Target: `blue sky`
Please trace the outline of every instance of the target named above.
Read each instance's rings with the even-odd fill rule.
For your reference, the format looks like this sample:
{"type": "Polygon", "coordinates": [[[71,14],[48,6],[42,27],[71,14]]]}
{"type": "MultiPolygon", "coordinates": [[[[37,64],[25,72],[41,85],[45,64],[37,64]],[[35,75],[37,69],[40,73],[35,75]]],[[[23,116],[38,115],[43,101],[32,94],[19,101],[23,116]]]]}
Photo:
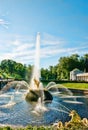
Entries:
{"type": "Polygon", "coordinates": [[[78,53],[79,55],[83,55],[87,53],[88,53],[88,0],[0,0],[0,62],[4,59],[11,59],[24,64],[33,64],[34,62],[34,58],[36,39],[37,32],[40,32],[41,40],[41,67],[47,68],[50,65],[55,65],[59,62],[58,61],[61,56],[70,56],[71,54],[78,53]]]}

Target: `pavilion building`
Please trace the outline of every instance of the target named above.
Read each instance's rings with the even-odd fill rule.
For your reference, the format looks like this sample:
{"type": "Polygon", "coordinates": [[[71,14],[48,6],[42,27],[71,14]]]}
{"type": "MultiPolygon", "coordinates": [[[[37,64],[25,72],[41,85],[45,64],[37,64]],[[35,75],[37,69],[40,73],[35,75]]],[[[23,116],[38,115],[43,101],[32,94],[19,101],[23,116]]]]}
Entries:
{"type": "Polygon", "coordinates": [[[88,73],[81,73],[76,75],[76,80],[79,81],[87,81],[88,83],[88,73]]]}
{"type": "Polygon", "coordinates": [[[84,72],[79,70],[79,69],[76,68],[74,69],[70,72],[70,80],[73,81],[84,81],[88,82],[88,72],[84,73],[84,72]]]}

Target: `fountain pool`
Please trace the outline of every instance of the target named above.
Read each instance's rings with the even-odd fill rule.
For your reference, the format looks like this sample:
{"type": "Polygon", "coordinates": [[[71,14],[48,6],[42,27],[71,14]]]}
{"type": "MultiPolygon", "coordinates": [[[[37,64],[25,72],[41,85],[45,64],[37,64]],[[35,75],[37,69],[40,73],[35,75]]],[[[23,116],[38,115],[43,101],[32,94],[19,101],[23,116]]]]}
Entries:
{"type": "Polygon", "coordinates": [[[34,102],[30,103],[25,100],[25,95],[27,92],[27,90],[23,89],[19,89],[18,91],[14,89],[10,89],[10,90],[0,95],[0,124],[7,125],[25,126],[30,124],[33,125],[47,125],[60,121],[64,122],[69,120],[70,119],[69,114],[70,111],[74,109],[75,110],[79,113],[82,118],[84,117],[88,118],[88,95],[75,95],[63,94],[63,92],[59,91],[58,92],[52,91],[53,98],[52,102],[47,101],[43,101],[41,104],[41,99],[38,100],[38,102],[34,102]]]}

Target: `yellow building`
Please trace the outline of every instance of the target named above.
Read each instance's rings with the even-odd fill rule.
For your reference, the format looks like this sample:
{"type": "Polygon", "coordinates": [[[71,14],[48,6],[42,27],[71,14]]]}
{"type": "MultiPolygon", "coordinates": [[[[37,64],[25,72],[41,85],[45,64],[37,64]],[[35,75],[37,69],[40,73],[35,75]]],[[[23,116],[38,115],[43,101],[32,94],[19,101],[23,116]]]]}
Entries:
{"type": "Polygon", "coordinates": [[[79,73],[81,74],[77,74],[76,77],[77,81],[88,81],[88,73],[79,73]]]}

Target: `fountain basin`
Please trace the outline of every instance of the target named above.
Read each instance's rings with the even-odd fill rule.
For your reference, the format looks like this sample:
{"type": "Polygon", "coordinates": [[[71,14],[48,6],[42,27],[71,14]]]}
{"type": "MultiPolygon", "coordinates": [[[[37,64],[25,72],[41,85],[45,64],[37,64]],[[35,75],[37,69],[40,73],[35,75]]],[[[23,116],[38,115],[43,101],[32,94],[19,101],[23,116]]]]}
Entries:
{"type": "MultiPolygon", "coordinates": [[[[56,94],[58,95],[53,95],[53,99],[51,103],[45,103],[49,101],[43,102],[41,104],[41,101],[40,96],[37,102],[36,101],[34,102],[29,101],[29,97],[27,103],[27,96],[31,94],[27,94],[27,90],[19,89],[18,92],[15,90],[14,89],[11,91],[7,91],[7,92],[0,95],[0,124],[7,125],[23,126],[30,125],[35,126],[35,125],[39,126],[44,125],[49,125],[51,124],[59,121],[66,122],[70,120],[69,113],[72,110],[76,110],[77,112],[81,117],[82,118],[88,118],[88,96],[83,94],[84,93],[73,93],[73,95],[72,96],[68,95],[64,95],[64,93],[63,92],[56,94]],[[26,99],[25,101],[24,96],[26,94],[26,99]],[[14,92],[16,91],[16,93],[14,92]]],[[[34,101],[33,98],[32,101],[34,101]]],[[[31,93],[32,94],[33,90],[31,93]]]]}
{"type": "Polygon", "coordinates": [[[38,89],[34,90],[30,90],[27,94],[25,98],[26,100],[26,101],[30,102],[34,101],[32,102],[37,102],[40,96],[41,98],[41,100],[44,101],[48,101],[46,100],[51,101],[53,100],[53,97],[50,93],[50,92],[44,89],[45,90],[39,90],[41,89],[37,90],[38,89]]]}

